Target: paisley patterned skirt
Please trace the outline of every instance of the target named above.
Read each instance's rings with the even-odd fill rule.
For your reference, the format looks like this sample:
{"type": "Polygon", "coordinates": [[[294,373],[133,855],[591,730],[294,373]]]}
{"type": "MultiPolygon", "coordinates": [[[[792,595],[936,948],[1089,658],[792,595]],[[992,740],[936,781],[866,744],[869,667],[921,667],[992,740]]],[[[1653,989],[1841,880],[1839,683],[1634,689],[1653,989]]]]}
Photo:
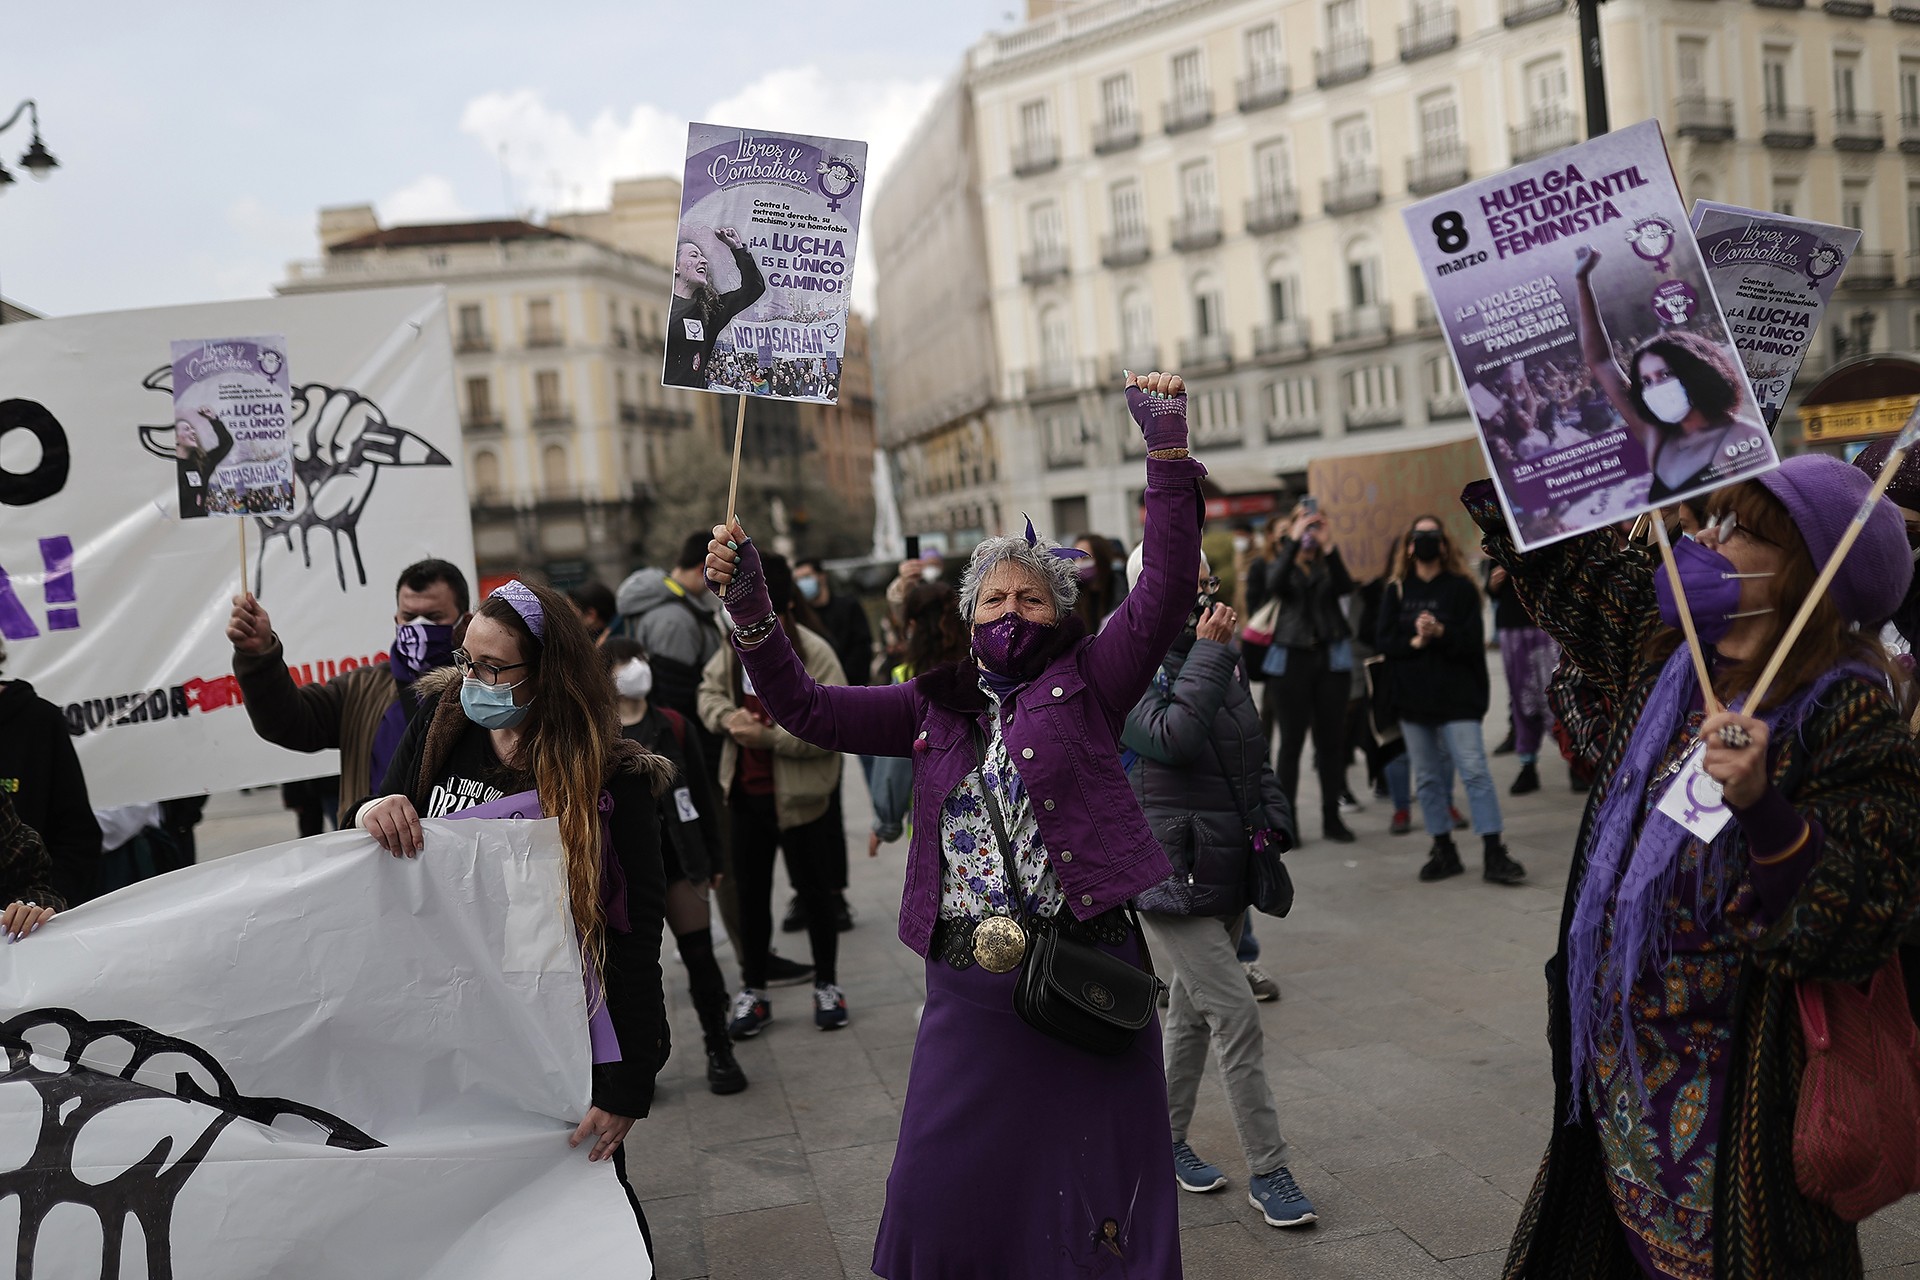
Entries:
{"type": "MultiPolygon", "coordinates": [[[[1011,1008],[1016,973],[995,976],[976,965],[959,971],[935,954],[926,964],[927,1000],[915,1046],[901,1128],[872,1266],[885,1280],[1065,1280],[1180,1280],[1179,1225],[1158,1020],[1141,1031],[1129,1052],[1112,1058],[1089,1054],[1030,1029],[1011,1008]]],[[[1108,950],[1138,963],[1134,941],[1108,950]]]]}

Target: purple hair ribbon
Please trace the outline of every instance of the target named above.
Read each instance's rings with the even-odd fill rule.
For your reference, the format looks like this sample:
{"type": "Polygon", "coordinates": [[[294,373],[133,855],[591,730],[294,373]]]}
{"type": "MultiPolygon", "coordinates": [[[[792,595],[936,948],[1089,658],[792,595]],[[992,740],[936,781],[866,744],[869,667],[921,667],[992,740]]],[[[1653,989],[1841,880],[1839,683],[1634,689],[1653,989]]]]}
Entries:
{"type": "MultiPolygon", "coordinates": [[[[1075,560],[1089,557],[1089,553],[1074,547],[1054,547],[1049,549],[1049,554],[1063,560],[1075,560]]],[[[1025,540],[1030,548],[1036,547],[1039,540],[1031,518],[1023,515],[1025,522],[1025,540]]]]}
{"type": "Polygon", "coordinates": [[[490,594],[490,598],[498,598],[507,602],[519,616],[536,639],[544,643],[544,612],[538,599],[528,586],[514,578],[499,586],[490,594]]]}

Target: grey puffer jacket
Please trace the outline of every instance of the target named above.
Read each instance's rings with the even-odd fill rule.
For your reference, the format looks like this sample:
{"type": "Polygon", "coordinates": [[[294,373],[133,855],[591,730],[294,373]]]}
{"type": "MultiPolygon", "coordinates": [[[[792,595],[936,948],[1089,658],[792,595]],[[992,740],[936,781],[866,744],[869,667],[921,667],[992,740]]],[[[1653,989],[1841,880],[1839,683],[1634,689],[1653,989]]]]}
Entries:
{"type": "Polygon", "coordinates": [[[1121,743],[1141,757],[1130,770],[1130,781],[1153,832],[1167,852],[1175,874],[1135,898],[1137,909],[1174,915],[1235,916],[1248,906],[1245,885],[1251,829],[1270,828],[1290,847],[1296,834],[1290,806],[1267,762],[1265,735],[1235,651],[1226,643],[1197,639],[1190,631],[1176,641],[1146,694],[1128,716],[1121,743]]]}

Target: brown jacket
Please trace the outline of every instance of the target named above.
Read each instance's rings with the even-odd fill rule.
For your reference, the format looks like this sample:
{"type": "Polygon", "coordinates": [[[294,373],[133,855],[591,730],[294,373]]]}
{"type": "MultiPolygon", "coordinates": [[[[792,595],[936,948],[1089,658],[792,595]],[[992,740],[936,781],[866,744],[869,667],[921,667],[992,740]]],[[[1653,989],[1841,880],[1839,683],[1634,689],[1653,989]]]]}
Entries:
{"type": "MultiPolygon", "coordinates": [[[[840,754],[813,746],[775,724],[773,730],[772,754],[777,824],[783,831],[817,820],[825,814],[841,780],[840,754]]],[[[741,670],[736,652],[730,644],[720,648],[706,664],[698,694],[699,716],[708,729],[723,738],[718,774],[722,792],[730,798],[739,760],[739,747],[722,726],[726,717],[743,705],[741,670]]],[[[846,685],[844,670],[828,641],[804,627],[793,626],[791,634],[805,670],[819,685],[846,685]]]]}
{"type": "Polygon", "coordinates": [[[327,681],[296,685],[287,667],[278,635],[264,654],[252,655],[235,650],[232,666],[241,686],[245,709],[257,734],[264,740],[292,751],[315,752],[337,748],[340,752],[339,810],[342,822],[372,792],[371,751],[376,732],[387,710],[399,695],[399,687],[384,662],[358,668],[327,681]]]}

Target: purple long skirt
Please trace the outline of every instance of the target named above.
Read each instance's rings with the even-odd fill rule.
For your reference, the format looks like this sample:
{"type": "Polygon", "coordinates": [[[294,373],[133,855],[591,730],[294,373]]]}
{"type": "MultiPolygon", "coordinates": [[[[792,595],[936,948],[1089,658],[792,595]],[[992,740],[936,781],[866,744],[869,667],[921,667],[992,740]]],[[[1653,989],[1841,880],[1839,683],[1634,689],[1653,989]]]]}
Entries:
{"type": "MultiPolygon", "coordinates": [[[[961,971],[936,958],[926,966],[927,1000],[915,1045],[897,1148],[875,1249],[874,1272],[888,1280],[1050,1280],[1055,1279],[1178,1280],[1182,1273],[1168,1111],[1158,1019],[1140,1032],[1132,1049],[1117,1058],[1089,1054],[1032,1030],[1011,1009],[1016,974],[992,975],[977,966],[961,971]]],[[[1132,941],[1115,952],[1138,960],[1132,941]]]]}

